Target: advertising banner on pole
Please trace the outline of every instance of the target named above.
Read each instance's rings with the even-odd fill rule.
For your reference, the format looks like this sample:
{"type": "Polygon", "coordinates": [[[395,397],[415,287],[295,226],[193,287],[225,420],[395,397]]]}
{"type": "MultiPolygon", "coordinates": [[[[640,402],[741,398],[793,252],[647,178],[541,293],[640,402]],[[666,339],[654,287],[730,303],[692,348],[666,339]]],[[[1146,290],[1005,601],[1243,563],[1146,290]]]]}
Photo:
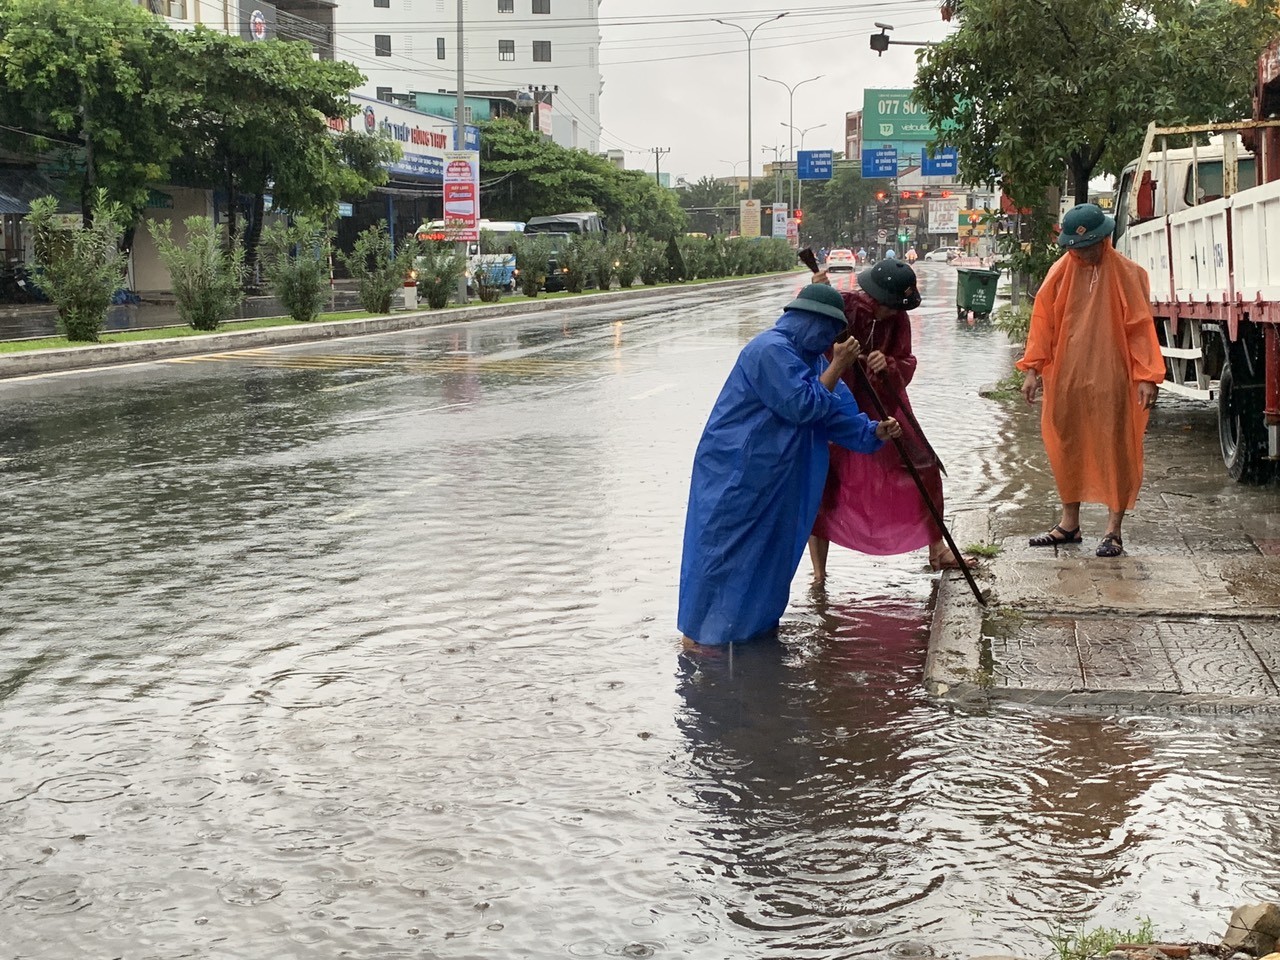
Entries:
{"type": "Polygon", "coordinates": [[[790,246],[794,249],[798,249],[799,245],[799,222],[793,217],[786,219],[786,236],[790,246]]]}
{"type": "Polygon", "coordinates": [[[784,238],[786,235],[786,230],[788,207],[786,203],[774,203],[772,206],[772,229],[771,234],[773,237],[784,238]]]}
{"type": "Polygon", "coordinates": [[[760,201],[753,199],[740,200],[739,236],[746,238],[758,238],[761,234],[761,206],[760,201]]]}
{"type": "Polygon", "coordinates": [[[962,196],[950,198],[931,198],[928,202],[928,232],[932,234],[955,234],[963,200],[962,196]]]}
{"type": "Polygon", "coordinates": [[[449,240],[472,242],[479,240],[479,151],[449,151],[444,156],[443,202],[443,219],[446,225],[445,231],[449,240]]]}

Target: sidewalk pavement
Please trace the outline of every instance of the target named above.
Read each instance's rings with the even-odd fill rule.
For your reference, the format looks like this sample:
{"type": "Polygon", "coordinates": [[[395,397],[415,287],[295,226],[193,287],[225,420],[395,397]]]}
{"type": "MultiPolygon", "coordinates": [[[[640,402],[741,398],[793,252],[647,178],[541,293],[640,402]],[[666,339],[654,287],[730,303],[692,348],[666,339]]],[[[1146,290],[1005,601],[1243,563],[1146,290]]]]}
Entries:
{"type": "Polygon", "coordinates": [[[987,607],[980,606],[960,571],[946,573],[938,583],[925,682],[932,695],[970,708],[1008,701],[1063,709],[1129,713],[1156,712],[1280,714],[1280,556],[1275,556],[1275,541],[1237,536],[1206,538],[1200,521],[1171,512],[1166,522],[1176,527],[1155,553],[1107,559],[1095,557],[1093,542],[1056,548],[1031,548],[1025,538],[992,541],[991,512],[964,512],[955,519],[952,536],[958,546],[998,542],[1002,552],[973,569],[978,586],[989,593],[987,607]]]}
{"type": "Polygon", "coordinates": [[[676,286],[640,287],[584,294],[573,297],[540,298],[494,304],[474,304],[437,310],[402,311],[385,316],[355,320],[320,322],[238,331],[233,320],[216,333],[120,343],[90,344],[75,347],[0,354],[0,379],[30,376],[170,358],[423,328],[505,316],[520,316],[549,310],[584,307],[665,297],[685,297],[714,289],[736,288],[777,281],[786,275],[781,273],[676,286]]]}

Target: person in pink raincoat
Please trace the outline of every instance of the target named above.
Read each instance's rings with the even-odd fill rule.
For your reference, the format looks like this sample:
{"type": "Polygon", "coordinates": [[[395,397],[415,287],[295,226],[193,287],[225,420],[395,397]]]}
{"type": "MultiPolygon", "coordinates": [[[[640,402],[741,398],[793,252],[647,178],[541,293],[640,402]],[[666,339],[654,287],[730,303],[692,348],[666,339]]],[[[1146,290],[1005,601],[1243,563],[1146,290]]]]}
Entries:
{"type": "MultiPolygon", "coordinates": [[[[959,562],[948,547],[895,444],[887,444],[873,455],[846,456],[833,446],[820,510],[808,545],[816,583],[825,580],[829,542],[870,555],[896,555],[928,546],[930,566],[936,570],[958,568],[959,562]]],[[[849,334],[861,344],[862,355],[857,362],[867,376],[866,380],[851,366],[842,376],[861,409],[874,416],[877,407],[865,384],[868,378],[889,415],[901,423],[903,444],[940,514],[943,506],[941,466],[915,420],[906,391],[918,365],[912,349],[909,313],[921,303],[914,270],[901,259],[882,260],[858,274],[858,290],[842,293],[849,334]]]]}

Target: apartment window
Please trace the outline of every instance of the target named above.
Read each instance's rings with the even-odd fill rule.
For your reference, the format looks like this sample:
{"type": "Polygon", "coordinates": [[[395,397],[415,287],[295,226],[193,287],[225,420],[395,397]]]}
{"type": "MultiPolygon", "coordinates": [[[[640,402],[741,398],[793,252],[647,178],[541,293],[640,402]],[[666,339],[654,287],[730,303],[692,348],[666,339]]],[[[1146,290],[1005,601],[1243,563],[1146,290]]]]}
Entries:
{"type": "Polygon", "coordinates": [[[551,0],[532,0],[532,13],[549,15],[551,12],[551,0]]]}
{"type": "Polygon", "coordinates": [[[532,58],[534,62],[551,62],[552,58],[551,53],[551,41],[532,41],[532,58]]]}
{"type": "Polygon", "coordinates": [[[499,40],[499,57],[500,61],[515,61],[515,40],[499,40]]]}
{"type": "Polygon", "coordinates": [[[386,87],[380,86],[376,88],[376,98],[381,101],[392,102],[392,87],[386,87]]]}
{"type": "Polygon", "coordinates": [[[383,8],[390,9],[390,0],[373,0],[373,6],[376,8],[383,8]]]}
{"type": "Polygon", "coordinates": [[[441,37],[436,39],[436,58],[443,61],[446,57],[445,38],[441,37]]]}
{"type": "Polygon", "coordinates": [[[596,114],[596,94],[588,94],[588,113],[593,116],[596,114]]]}
{"type": "Polygon", "coordinates": [[[514,13],[514,0],[498,0],[498,13],[514,13]]]}
{"type": "Polygon", "coordinates": [[[374,35],[375,55],[381,57],[391,57],[391,35],[374,35]]]}

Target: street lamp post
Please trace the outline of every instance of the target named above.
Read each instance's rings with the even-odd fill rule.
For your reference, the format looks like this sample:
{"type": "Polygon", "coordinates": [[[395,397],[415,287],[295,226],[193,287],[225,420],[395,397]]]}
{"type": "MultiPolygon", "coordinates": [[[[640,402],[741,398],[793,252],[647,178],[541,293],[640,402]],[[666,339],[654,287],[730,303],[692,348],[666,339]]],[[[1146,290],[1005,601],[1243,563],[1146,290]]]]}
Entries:
{"type": "Polygon", "coordinates": [[[755,32],[761,27],[784,17],[788,14],[784,12],[758,23],[749,31],[740,25],[716,18],[712,18],[714,22],[740,30],[746,38],[747,46],[747,137],[748,147],[746,160],[748,168],[748,200],[753,199],[752,145],[753,141],[752,126],[752,108],[751,93],[752,89],[751,42],[755,32]]]}
{"type": "MultiPolygon", "coordinates": [[[[782,81],[761,75],[761,79],[780,84],[788,90],[789,100],[789,119],[787,126],[792,127],[793,134],[790,145],[789,161],[794,163],[795,158],[794,151],[794,118],[793,111],[795,90],[804,84],[821,79],[824,75],[815,76],[799,82],[793,85],[789,85],[782,81]]],[[[795,206],[795,197],[794,188],[795,180],[794,175],[791,181],[791,190],[789,198],[789,205],[792,210],[795,206]]]]}
{"type": "MultiPolygon", "coordinates": [[[[803,181],[798,178],[798,167],[797,170],[797,182],[796,207],[803,209],[803,181]]],[[[827,126],[825,123],[820,124],[801,129],[800,132],[801,152],[804,152],[804,139],[807,132],[827,126]]],[[[784,125],[791,127],[793,134],[796,128],[789,124],[784,125]]]]}
{"type": "Polygon", "coordinates": [[[733,169],[734,191],[734,196],[735,208],[738,202],[739,186],[737,171],[737,167],[745,161],[740,160],[736,161],[720,160],[718,162],[726,163],[733,169]]]}

